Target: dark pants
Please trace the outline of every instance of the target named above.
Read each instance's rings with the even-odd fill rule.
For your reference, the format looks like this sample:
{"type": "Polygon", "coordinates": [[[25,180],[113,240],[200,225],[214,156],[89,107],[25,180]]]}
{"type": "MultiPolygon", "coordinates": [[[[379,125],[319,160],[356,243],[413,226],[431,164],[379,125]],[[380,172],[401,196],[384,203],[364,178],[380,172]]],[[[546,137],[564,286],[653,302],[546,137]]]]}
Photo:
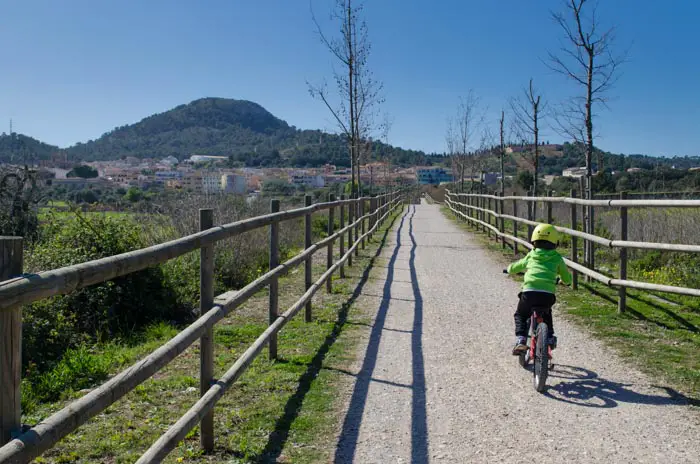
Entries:
{"type": "Polygon", "coordinates": [[[519,302],[514,316],[515,324],[515,332],[516,336],[528,337],[528,324],[534,308],[547,308],[550,310],[542,311],[541,315],[544,322],[548,325],[549,329],[550,335],[554,335],[551,307],[556,303],[556,298],[554,294],[542,292],[523,292],[519,294],[519,302]]]}

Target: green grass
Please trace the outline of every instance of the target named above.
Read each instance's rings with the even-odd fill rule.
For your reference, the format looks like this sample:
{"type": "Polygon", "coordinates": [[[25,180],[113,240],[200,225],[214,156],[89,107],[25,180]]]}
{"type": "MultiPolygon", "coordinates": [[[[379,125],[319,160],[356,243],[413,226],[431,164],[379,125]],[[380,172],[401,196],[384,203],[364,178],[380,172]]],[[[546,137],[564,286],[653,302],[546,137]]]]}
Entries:
{"type": "MultiPolygon", "coordinates": [[[[319,292],[314,300],[314,321],[306,324],[301,313],[279,333],[279,361],[269,362],[266,349],[217,405],[215,412],[215,452],[205,456],[200,453],[198,428],[194,429],[164,462],[202,462],[255,463],[280,462],[306,463],[327,462],[335,448],[335,435],[343,413],[341,387],[351,381],[343,372],[354,362],[357,346],[364,333],[362,327],[370,321],[366,311],[353,305],[356,286],[368,278],[365,269],[371,266],[380,239],[385,236],[383,230],[346,272],[346,279],[334,279],[334,293],[319,292]]],[[[196,343],[161,371],[48,451],[35,462],[91,462],[132,463],[198,399],[199,350],[196,343]]],[[[32,412],[23,418],[25,423],[34,424],[82,394],[66,377],[85,380],[87,374],[102,373],[106,370],[112,375],[154,349],[174,334],[176,329],[161,325],[153,328],[136,341],[115,342],[91,348],[82,353],[85,366],[69,361],[69,373],[57,376],[57,387],[64,386],[60,400],[48,403],[34,402],[32,412]]],[[[267,321],[267,293],[263,291],[224,319],[215,328],[215,376],[221,376],[265,328],[267,321]]],[[[298,268],[280,281],[280,311],[285,310],[303,293],[304,269],[298,268]]],[[[318,277],[324,271],[325,255],[315,258],[314,277],[318,277]]],[[[84,388],[84,382],[75,381],[75,385],[84,388]]]]}
{"type": "MultiPolygon", "coordinates": [[[[696,402],[700,397],[700,313],[697,307],[697,302],[684,298],[664,296],[628,289],[627,294],[627,311],[622,314],[617,313],[618,290],[597,283],[587,284],[581,277],[579,290],[575,291],[562,286],[557,295],[561,315],[583,328],[612,348],[633,365],[683,393],[696,402]]],[[[482,232],[475,234],[504,264],[514,259],[512,248],[503,249],[500,244],[488,239],[482,232]]],[[[458,220],[444,207],[443,212],[465,230],[474,233],[475,229],[458,220]]]]}

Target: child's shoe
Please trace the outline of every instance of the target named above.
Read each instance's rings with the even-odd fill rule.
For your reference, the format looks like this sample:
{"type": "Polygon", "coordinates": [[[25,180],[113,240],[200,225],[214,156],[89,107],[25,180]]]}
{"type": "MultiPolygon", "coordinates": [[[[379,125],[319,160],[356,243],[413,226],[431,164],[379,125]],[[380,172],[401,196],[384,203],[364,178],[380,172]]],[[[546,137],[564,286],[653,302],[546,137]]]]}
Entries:
{"type": "Polygon", "coordinates": [[[527,338],[525,337],[517,337],[515,345],[512,351],[512,354],[516,356],[520,355],[522,353],[526,352],[528,349],[527,344],[526,346],[527,338]]]}

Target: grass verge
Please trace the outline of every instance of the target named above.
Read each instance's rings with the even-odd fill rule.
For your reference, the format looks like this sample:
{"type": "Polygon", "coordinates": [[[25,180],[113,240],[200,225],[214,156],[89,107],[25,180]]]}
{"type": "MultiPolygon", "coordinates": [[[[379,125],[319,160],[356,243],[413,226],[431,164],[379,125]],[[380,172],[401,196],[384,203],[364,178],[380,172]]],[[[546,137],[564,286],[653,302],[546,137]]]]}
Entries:
{"type": "MultiPolygon", "coordinates": [[[[357,343],[362,339],[362,326],[371,320],[364,310],[353,305],[369,275],[373,263],[394,221],[390,219],[346,271],[346,279],[333,278],[333,293],[319,292],[314,300],[314,320],[306,324],[301,313],[279,333],[279,360],[271,362],[263,352],[215,408],[215,451],[207,456],[200,453],[198,428],[194,429],[164,462],[239,463],[265,463],[278,462],[311,463],[328,461],[335,448],[335,438],[342,412],[341,384],[348,381],[343,373],[354,361],[357,343]]],[[[62,441],[35,461],[46,463],[132,463],[196,401],[199,395],[199,347],[193,345],[164,369],[62,441]]],[[[215,331],[215,376],[221,376],[267,326],[267,292],[261,292],[217,325],[215,331]]],[[[175,334],[177,329],[158,325],[143,339],[125,343],[114,342],[90,348],[81,354],[85,362],[94,363],[112,375],[146,354],[175,334]]],[[[86,392],[68,386],[60,400],[50,403],[36,403],[23,419],[28,424],[35,424],[86,392]]],[[[280,281],[280,312],[288,307],[304,293],[304,268],[298,268],[280,281]]],[[[325,252],[314,256],[314,277],[318,277],[325,268],[325,252]]]]}
{"type": "MultiPolygon", "coordinates": [[[[587,284],[581,277],[578,292],[562,286],[557,293],[560,314],[589,331],[636,367],[673,387],[687,396],[690,403],[700,407],[700,358],[697,354],[700,350],[700,314],[694,305],[688,305],[650,293],[627,289],[627,311],[621,315],[617,311],[618,290],[596,283],[587,284]]],[[[462,228],[475,236],[505,264],[514,259],[512,248],[508,247],[504,250],[499,242],[489,238],[452,214],[447,207],[442,207],[443,213],[462,228]]]]}

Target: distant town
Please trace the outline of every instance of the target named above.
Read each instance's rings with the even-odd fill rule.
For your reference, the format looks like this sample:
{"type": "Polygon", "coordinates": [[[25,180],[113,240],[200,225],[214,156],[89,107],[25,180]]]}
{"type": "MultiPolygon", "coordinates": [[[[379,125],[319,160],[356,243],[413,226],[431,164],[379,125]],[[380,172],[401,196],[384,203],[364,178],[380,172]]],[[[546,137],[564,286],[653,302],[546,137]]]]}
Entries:
{"type": "MultiPolygon", "coordinates": [[[[233,194],[254,194],[261,191],[266,181],[277,181],[291,186],[316,189],[351,182],[351,169],[328,164],[320,168],[225,168],[229,158],[225,156],[193,155],[183,161],[171,156],[160,159],[126,157],[120,160],[88,162],[80,163],[95,169],[97,177],[87,178],[70,176],[70,172],[76,163],[57,153],[48,160],[43,160],[36,167],[52,178],[52,186],[70,186],[76,188],[86,188],[93,186],[123,188],[136,187],[146,190],[155,189],[180,190],[198,194],[228,193],[233,194]]],[[[449,170],[438,166],[400,168],[381,162],[363,164],[360,169],[362,184],[380,187],[398,184],[438,184],[452,181],[453,177],[449,170]]]]}

